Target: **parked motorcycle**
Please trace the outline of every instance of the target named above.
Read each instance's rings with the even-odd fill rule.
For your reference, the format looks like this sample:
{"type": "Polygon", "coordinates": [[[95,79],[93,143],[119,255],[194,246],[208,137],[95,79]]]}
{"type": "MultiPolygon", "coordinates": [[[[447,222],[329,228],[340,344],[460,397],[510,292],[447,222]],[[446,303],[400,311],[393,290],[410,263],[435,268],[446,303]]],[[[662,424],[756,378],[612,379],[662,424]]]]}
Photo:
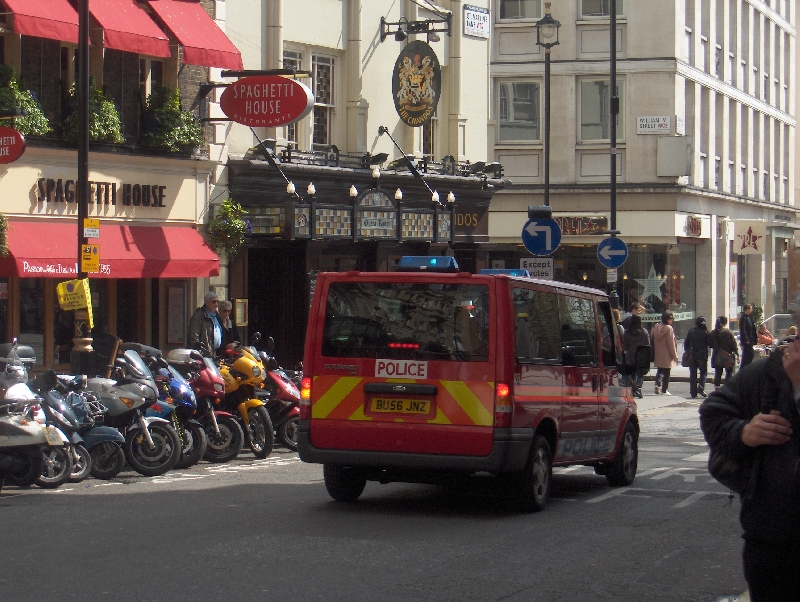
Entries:
{"type": "Polygon", "coordinates": [[[180,348],[169,351],[166,357],[167,362],[186,378],[196,396],[197,408],[195,415],[202,426],[207,438],[208,442],[203,458],[211,462],[218,463],[227,462],[237,457],[243,446],[244,434],[236,419],[228,412],[214,409],[224,394],[225,386],[220,371],[207,349],[204,354],[194,349],[180,348]]]}
{"type": "MultiPolygon", "coordinates": [[[[257,350],[252,346],[240,346],[232,350],[227,350],[219,366],[225,386],[225,394],[218,407],[233,414],[241,423],[251,450],[256,457],[263,459],[269,456],[272,451],[274,439],[274,428],[268,412],[263,401],[257,397],[255,391],[262,386],[266,373],[257,350]]],[[[260,340],[260,333],[255,333],[252,344],[260,340]]]]}
{"type": "MultiPolygon", "coordinates": [[[[287,448],[293,451],[297,451],[297,430],[299,422],[299,406],[300,394],[295,382],[298,377],[297,371],[293,371],[291,375],[279,365],[276,358],[272,354],[275,345],[273,337],[268,337],[266,344],[266,350],[258,353],[267,372],[263,389],[257,389],[256,394],[265,404],[268,411],[278,440],[287,448]]],[[[302,379],[301,371],[298,379],[302,379]]]]}
{"type": "Polygon", "coordinates": [[[180,439],[168,420],[162,418],[145,416],[146,409],[158,401],[158,392],[154,378],[138,353],[132,349],[124,349],[121,345],[122,355],[116,358],[111,378],[89,378],[88,388],[98,394],[100,401],[108,410],[104,417],[104,423],[120,430],[125,437],[124,450],[126,461],[134,470],[145,476],[162,475],[175,466],[180,458],[181,450],[180,439]]]}

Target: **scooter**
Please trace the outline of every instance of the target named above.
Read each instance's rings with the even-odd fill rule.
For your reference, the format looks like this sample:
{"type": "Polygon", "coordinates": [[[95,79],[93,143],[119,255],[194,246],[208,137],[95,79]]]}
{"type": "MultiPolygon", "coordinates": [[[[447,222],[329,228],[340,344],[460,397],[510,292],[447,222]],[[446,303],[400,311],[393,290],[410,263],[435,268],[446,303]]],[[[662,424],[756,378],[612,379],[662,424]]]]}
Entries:
{"type": "Polygon", "coordinates": [[[176,465],[180,457],[181,449],[180,439],[168,420],[156,417],[145,417],[146,409],[158,401],[158,391],[152,374],[137,352],[121,345],[122,355],[116,358],[111,378],[88,378],[88,389],[98,394],[100,401],[108,410],[104,417],[104,423],[120,430],[125,437],[124,450],[126,461],[134,470],[145,476],[157,476],[165,473],[176,465]]]}
{"type": "Polygon", "coordinates": [[[264,388],[256,390],[256,395],[264,401],[269,412],[277,438],[285,447],[293,451],[298,451],[297,430],[299,422],[299,408],[300,394],[294,379],[298,377],[296,372],[290,376],[278,363],[276,359],[272,354],[275,344],[273,338],[269,337],[266,344],[267,350],[258,352],[267,372],[267,377],[264,382],[264,388]]]}
{"type": "MultiPolygon", "coordinates": [[[[257,351],[253,346],[240,346],[232,350],[226,350],[226,355],[220,362],[219,368],[225,385],[225,394],[218,407],[232,413],[240,422],[247,437],[248,443],[254,455],[261,459],[267,458],[272,451],[274,440],[274,428],[268,412],[263,401],[256,396],[255,391],[262,386],[266,373],[257,351]]],[[[254,333],[252,344],[261,339],[260,333],[254,333]]]]}
{"type": "Polygon", "coordinates": [[[196,396],[197,408],[195,415],[202,426],[208,441],[207,447],[203,458],[211,462],[218,463],[227,462],[237,457],[243,446],[244,438],[243,430],[233,416],[227,412],[214,409],[224,394],[225,386],[218,367],[212,358],[209,350],[200,351],[186,348],[171,349],[166,356],[167,362],[186,378],[196,396]]]}

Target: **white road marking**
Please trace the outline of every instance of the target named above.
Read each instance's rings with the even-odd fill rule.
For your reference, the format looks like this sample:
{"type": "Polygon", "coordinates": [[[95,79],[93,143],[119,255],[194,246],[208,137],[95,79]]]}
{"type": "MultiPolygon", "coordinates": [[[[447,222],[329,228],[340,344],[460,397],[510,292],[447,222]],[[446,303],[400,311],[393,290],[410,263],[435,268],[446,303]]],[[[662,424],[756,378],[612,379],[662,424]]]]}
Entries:
{"type": "Polygon", "coordinates": [[[692,474],[687,471],[697,471],[700,469],[690,468],[673,468],[656,476],[649,477],[654,480],[662,480],[671,476],[681,476],[684,480],[685,483],[694,483],[698,476],[706,476],[708,471],[699,471],[701,474],[692,474]]]}
{"type": "Polygon", "coordinates": [[[695,462],[708,462],[708,452],[706,452],[686,457],[682,459],[682,461],[695,462]]]}
{"type": "Polygon", "coordinates": [[[681,502],[677,504],[673,505],[673,508],[683,508],[690,505],[700,499],[704,497],[708,492],[700,491],[702,492],[696,492],[692,494],[687,498],[681,502]]]}

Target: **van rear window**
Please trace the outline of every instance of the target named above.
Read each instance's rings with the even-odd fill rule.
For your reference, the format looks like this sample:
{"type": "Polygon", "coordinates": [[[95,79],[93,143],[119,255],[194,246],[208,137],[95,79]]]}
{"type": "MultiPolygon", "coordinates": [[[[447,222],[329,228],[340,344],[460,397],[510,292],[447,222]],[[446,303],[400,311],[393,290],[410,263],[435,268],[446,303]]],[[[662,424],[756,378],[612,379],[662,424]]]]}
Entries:
{"type": "Polygon", "coordinates": [[[336,282],[329,286],[322,349],[324,357],[370,358],[404,358],[484,362],[488,360],[489,325],[489,289],[486,285],[404,283],[336,282]]]}

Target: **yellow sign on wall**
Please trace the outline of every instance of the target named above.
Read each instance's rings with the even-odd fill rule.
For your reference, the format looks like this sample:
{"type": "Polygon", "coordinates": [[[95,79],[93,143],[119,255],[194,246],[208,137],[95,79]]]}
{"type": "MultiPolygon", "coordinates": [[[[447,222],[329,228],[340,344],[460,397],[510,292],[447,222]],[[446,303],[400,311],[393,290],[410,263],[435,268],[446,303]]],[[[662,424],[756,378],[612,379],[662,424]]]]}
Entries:
{"type": "Polygon", "coordinates": [[[81,271],[87,273],[97,273],[101,270],[99,268],[100,262],[99,249],[99,245],[94,244],[92,245],[82,245],[81,262],[81,271]]]}
{"type": "Polygon", "coordinates": [[[93,315],[91,301],[90,285],[88,279],[76,279],[58,283],[56,288],[59,305],[64,311],[87,309],[89,328],[93,328],[93,315]]]}

